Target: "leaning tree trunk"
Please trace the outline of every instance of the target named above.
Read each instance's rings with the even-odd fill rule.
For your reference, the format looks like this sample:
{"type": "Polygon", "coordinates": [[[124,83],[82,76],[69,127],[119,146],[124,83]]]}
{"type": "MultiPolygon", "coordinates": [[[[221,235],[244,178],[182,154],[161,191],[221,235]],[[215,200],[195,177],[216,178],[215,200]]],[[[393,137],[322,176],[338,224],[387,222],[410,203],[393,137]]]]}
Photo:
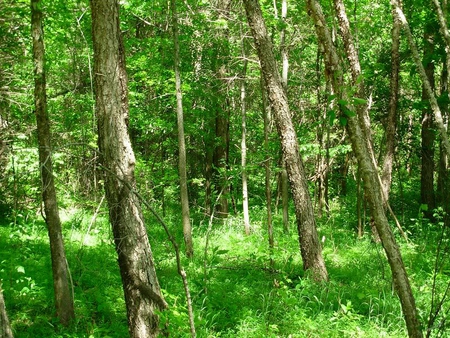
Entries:
{"type": "MultiPolygon", "coordinates": [[[[391,268],[395,288],[400,300],[408,332],[410,337],[422,337],[420,325],[414,299],[400,251],[386,217],[381,182],[373,156],[371,145],[367,119],[367,108],[364,104],[356,107],[357,116],[353,117],[347,116],[347,126],[353,149],[356,155],[364,184],[364,189],[374,220],[375,224],[391,268]]],[[[315,0],[308,0],[307,4],[309,12],[314,21],[317,34],[320,42],[324,48],[326,68],[332,82],[335,93],[345,102],[350,99],[344,96],[342,88],[344,87],[342,65],[334,45],[324,16],[320,4],[315,0]]],[[[345,50],[352,74],[352,85],[359,89],[356,94],[360,99],[364,92],[364,87],[358,75],[360,71],[358,56],[350,32],[348,22],[343,4],[340,0],[335,0],[335,6],[344,43],[345,50]],[[356,86],[359,81],[359,87],[356,86]]]]}
{"type": "Polygon", "coordinates": [[[136,338],[158,336],[158,318],[155,312],[168,306],[162,297],[139,201],[133,190],[135,186],[135,159],[127,130],[128,118],[127,77],[125,69],[125,59],[119,24],[119,5],[117,0],[91,0],[95,79],[95,94],[98,131],[98,141],[101,159],[105,177],[104,185],[109,208],[109,217],[112,227],[125,298],[130,336],[136,338]]]}
{"type": "Polygon", "coordinates": [[[186,151],[184,131],[184,126],[183,105],[181,83],[181,78],[179,66],[180,60],[179,56],[178,23],[176,4],[176,0],[171,0],[174,47],[174,61],[175,83],[176,87],[177,115],[178,138],[179,156],[179,162],[178,166],[180,178],[180,191],[182,215],[182,224],[185,247],[185,252],[187,257],[193,257],[192,227],[190,221],[189,203],[188,192],[186,166],[186,151]]]}
{"type": "Polygon", "coordinates": [[[299,150],[297,138],[292,122],[287,99],[273,53],[272,44],[269,38],[258,0],[244,0],[247,18],[256,46],[261,65],[261,69],[265,80],[265,85],[281,141],[282,149],[285,160],[295,208],[300,246],[304,269],[310,271],[313,279],[317,281],[326,281],[328,276],[321,250],[321,246],[318,238],[311,198],[309,194],[306,178],[299,150]]]}
{"type": "Polygon", "coordinates": [[[52,168],[51,147],[51,137],[49,119],[47,111],[46,92],[45,61],[45,53],[43,37],[41,4],[40,0],[31,0],[31,16],[33,47],[34,77],[35,83],[34,97],[35,105],[35,112],[37,123],[37,134],[39,149],[39,162],[41,175],[42,193],[44,208],[45,219],[48,230],[51,254],[56,315],[63,325],[68,325],[74,317],[74,305],[72,295],[69,284],[69,275],[63,240],[61,222],[59,216],[57,200],[52,168]]]}
{"type": "Polygon", "coordinates": [[[395,14],[398,18],[406,35],[408,42],[418,73],[421,78],[423,86],[429,101],[433,114],[436,128],[439,133],[445,154],[450,159],[450,144],[446,126],[443,119],[442,113],[439,106],[431,84],[427,76],[426,71],[421,59],[413,36],[408,23],[402,9],[401,2],[398,0],[391,0],[391,4],[395,12],[395,14]]]}
{"type": "Polygon", "coordinates": [[[1,284],[0,287],[0,338],[13,338],[13,335],[9,321],[6,311],[6,308],[3,295],[3,291],[1,288],[1,284]]]}

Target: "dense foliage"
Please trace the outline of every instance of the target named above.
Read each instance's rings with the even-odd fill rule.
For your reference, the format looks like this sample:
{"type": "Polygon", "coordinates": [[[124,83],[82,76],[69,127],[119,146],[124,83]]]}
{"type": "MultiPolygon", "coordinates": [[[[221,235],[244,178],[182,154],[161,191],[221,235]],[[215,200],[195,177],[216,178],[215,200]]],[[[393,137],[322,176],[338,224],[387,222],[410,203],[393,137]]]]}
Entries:
{"type": "MultiPolygon", "coordinates": [[[[329,106],[333,100],[325,77],[323,56],[304,2],[289,1],[287,20],[281,18],[281,1],[260,0],[278,59],[281,32],[285,31],[289,57],[289,77],[287,93],[317,215],[317,225],[331,282],[319,286],[304,276],[291,204],[291,232],[283,231],[280,197],[281,149],[275,129],[272,125],[267,150],[264,146],[263,100],[259,64],[240,1],[232,1],[226,17],[217,11],[217,1],[184,1],[178,2],[179,39],[187,157],[187,174],[194,244],[194,258],[182,258],[191,290],[197,333],[199,337],[404,337],[406,332],[400,306],[392,287],[392,278],[382,247],[371,236],[371,215],[363,199],[360,174],[345,132],[346,119],[329,106]],[[231,209],[227,219],[217,220],[208,213],[208,174],[206,166],[214,149],[225,146],[228,152],[225,166],[215,162],[211,204],[218,199],[220,177],[230,184],[226,195],[231,209]],[[241,84],[245,76],[247,165],[251,234],[245,236],[242,213],[241,152],[241,84]],[[270,162],[275,245],[272,251],[268,244],[264,163],[270,162]],[[228,116],[228,144],[216,134],[217,113],[228,116]],[[326,174],[326,204],[318,202],[323,170],[326,174]],[[366,230],[358,237],[358,223],[366,230]],[[249,62],[244,74],[244,56],[249,62]]],[[[62,327],[53,317],[51,265],[46,226],[42,218],[35,118],[33,114],[33,80],[29,2],[6,0],[0,2],[0,214],[0,280],[15,337],[127,337],[124,299],[103,192],[103,175],[99,161],[93,87],[93,52],[89,3],[85,1],[43,1],[48,103],[52,132],[54,172],[77,318],[69,327],[62,327]]],[[[409,240],[405,240],[391,220],[412,285],[422,325],[432,337],[448,334],[449,241],[447,161],[440,150],[439,138],[432,142],[433,206],[421,200],[421,190],[426,189],[421,182],[423,154],[421,133],[423,112],[430,108],[405,38],[401,37],[400,51],[401,61],[397,138],[390,204],[409,240]]],[[[129,131],[137,159],[136,176],[139,194],[159,212],[180,246],[183,242],[179,194],[177,126],[172,30],[169,1],[128,1],[121,2],[121,27],[125,46],[130,108],[129,131]]],[[[358,48],[364,80],[372,100],[370,113],[375,151],[380,161],[384,153],[386,119],[390,97],[389,84],[392,16],[389,2],[359,0],[345,3],[358,48]]],[[[184,287],[178,275],[174,251],[162,227],[144,205],[144,215],[158,275],[169,309],[161,313],[161,325],[174,337],[190,336],[184,287]]],[[[423,52],[423,63],[434,63],[435,90],[444,115],[448,108],[445,40],[441,36],[433,7],[424,0],[404,1],[405,12],[422,53],[424,34],[432,24],[434,50],[430,55],[423,52]]],[[[336,26],[333,8],[322,3],[330,27],[336,26]]]]}

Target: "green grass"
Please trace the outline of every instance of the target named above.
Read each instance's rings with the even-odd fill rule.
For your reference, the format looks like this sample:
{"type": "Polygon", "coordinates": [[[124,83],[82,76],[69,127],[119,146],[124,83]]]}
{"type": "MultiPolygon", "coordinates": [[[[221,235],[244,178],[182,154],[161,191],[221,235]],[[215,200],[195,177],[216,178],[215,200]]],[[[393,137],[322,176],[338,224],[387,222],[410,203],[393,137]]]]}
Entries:
{"type": "MultiPolygon", "coordinates": [[[[195,257],[191,260],[183,259],[193,300],[197,333],[201,337],[406,337],[406,332],[399,302],[393,291],[390,270],[381,246],[373,243],[367,235],[362,239],[356,239],[351,216],[336,212],[335,217],[319,222],[319,232],[324,241],[323,251],[330,277],[330,283],[318,285],[305,278],[300,257],[297,235],[293,230],[290,235],[283,234],[279,220],[275,218],[276,249],[270,254],[264,223],[264,210],[252,209],[252,233],[249,237],[244,235],[240,216],[231,217],[225,224],[214,224],[209,235],[209,247],[205,256],[207,220],[194,225],[195,257]]],[[[0,226],[0,272],[7,308],[16,337],[127,337],[126,314],[116,256],[107,220],[102,215],[87,234],[91,219],[88,213],[73,210],[64,215],[64,232],[75,297],[76,320],[69,328],[62,328],[54,318],[51,266],[46,228],[43,222],[31,217],[21,219],[15,227],[7,224],[0,226]]],[[[148,217],[147,224],[161,286],[170,308],[162,314],[162,322],[167,323],[172,337],[188,337],[189,327],[182,282],[177,273],[174,253],[161,228],[152,218],[148,217]]],[[[399,239],[407,268],[416,296],[420,314],[424,323],[429,311],[436,240],[429,240],[439,232],[428,229],[424,240],[417,236],[410,244],[399,239]]],[[[179,223],[175,216],[166,220],[175,232],[179,223]]],[[[445,286],[445,270],[438,282],[445,286]]]]}

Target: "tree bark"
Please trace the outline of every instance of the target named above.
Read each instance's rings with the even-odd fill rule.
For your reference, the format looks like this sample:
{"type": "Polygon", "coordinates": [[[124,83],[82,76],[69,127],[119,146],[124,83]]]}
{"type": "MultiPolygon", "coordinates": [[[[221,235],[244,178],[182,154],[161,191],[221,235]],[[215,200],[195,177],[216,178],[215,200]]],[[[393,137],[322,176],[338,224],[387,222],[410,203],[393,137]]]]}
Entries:
{"type": "Polygon", "coordinates": [[[45,64],[45,52],[43,36],[41,3],[40,0],[31,0],[31,19],[33,47],[34,79],[35,85],[34,92],[35,112],[37,124],[37,133],[39,152],[39,161],[41,176],[41,181],[42,197],[44,208],[45,219],[48,231],[50,246],[52,266],[54,291],[56,314],[62,324],[67,326],[75,316],[74,311],[74,305],[71,290],[69,284],[69,277],[68,264],[66,258],[63,240],[62,229],[59,213],[53,175],[52,158],[51,136],[49,119],[47,110],[46,87],[45,64]]]}
{"type": "Polygon", "coordinates": [[[392,5],[396,15],[401,22],[403,30],[405,31],[416,67],[420,76],[434,116],[436,127],[440,135],[442,144],[447,157],[450,158],[450,144],[447,132],[447,128],[444,122],[443,117],[432,87],[427,75],[421,59],[419,55],[417,47],[410,29],[409,25],[403,12],[401,4],[399,0],[391,0],[391,5],[392,5]]]}
{"type": "Polygon", "coordinates": [[[274,247],[273,222],[272,221],[272,203],[271,180],[271,162],[272,158],[269,151],[269,138],[271,131],[271,112],[270,107],[267,101],[267,95],[265,89],[264,79],[261,73],[261,79],[260,79],[262,95],[262,103],[264,126],[264,148],[266,153],[264,162],[265,172],[265,194],[266,198],[267,220],[268,239],[269,245],[269,251],[272,252],[274,247]]]}
{"type": "Polygon", "coordinates": [[[247,235],[251,234],[250,233],[250,227],[249,212],[248,197],[247,174],[246,164],[247,158],[246,133],[246,87],[245,80],[246,82],[247,63],[244,40],[242,43],[242,54],[244,62],[243,68],[243,72],[241,86],[241,107],[242,125],[241,148],[241,156],[242,178],[243,207],[244,228],[247,235]]]}
{"type": "MultiPolygon", "coordinates": [[[[285,233],[289,233],[289,188],[288,177],[285,160],[283,157],[282,161],[281,176],[282,204],[283,226],[285,233]]],[[[286,43],[286,29],[284,25],[280,33],[280,50],[282,61],[282,77],[281,77],[284,90],[287,96],[288,80],[289,61],[288,54],[288,49],[286,43]]],[[[287,0],[282,0],[281,20],[284,24],[287,16],[287,0]]]]}
{"type": "MultiPolygon", "coordinates": [[[[227,173],[229,162],[229,117],[230,111],[228,105],[228,92],[229,80],[227,79],[228,69],[226,57],[229,58],[229,50],[227,44],[219,40],[228,40],[228,29],[222,29],[217,32],[217,37],[219,41],[217,45],[216,44],[218,61],[214,70],[216,74],[218,82],[220,83],[221,91],[225,92],[224,96],[219,95],[219,99],[216,98],[216,104],[214,108],[216,110],[215,123],[215,136],[213,160],[213,180],[216,187],[216,194],[220,194],[220,198],[216,205],[216,213],[219,218],[227,219],[229,211],[229,205],[228,201],[230,188],[227,173]]],[[[231,0],[218,0],[216,5],[219,19],[228,20],[230,10],[231,0]]]]}
{"type": "MultiPolygon", "coordinates": [[[[366,121],[367,112],[362,112],[368,108],[364,105],[358,105],[355,109],[358,116],[352,117],[347,117],[347,126],[353,149],[356,155],[364,184],[364,189],[374,220],[376,227],[389,262],[393,277],[394,285],[400,300],[408,332],[410,337],[422,337],[416,306],[400,251],[388,222],[385,212],[381,181],[378,175],[376,163],[373,156],[373,152],[368,148],[371,144],[366,121]]],[[[342,101],[351,99],[344,97],[343,90],[344,83],[343,78],[343,68],[334,45],[320,5],[316,0],[307,0],[309,12],[313,19],[319,40],[325,50],[326,71],[332,82],[334,91],[342,101]]],[[[356,86],[360,80],[357,95],[360,99],[364,89],[362,81],[358,77],[358,56],[349,31],[348,20],[345,24],[346,17],[344,5],[341,1],[335,0],[335,5],[343,38],[346,55],[349,62],[352,74],[352,85],[356,86]]]]}
{"type": "Polygon", "coordinates": [[[3,295],[3,291],[0,284],[0,338],[13,338],[13,334],[11,328],[7,314],[3,295]]]}
{"type": "MultiPolygon", "coordinates": [[[[422,101],[424,105],[422,109],[421,138],[422,143],[421,154],[421,203],[427,206],[424,210],[424,214],[429,218],[433,218],[433,209],[435,208],[434,177],[434,147],[435,135],[434,128],[433,113],[427,102],[427,95],[425,85],[422,85],[422,101]]],[[[434,28],[431,23],[427,23],[425,29],[423,42],[424,44],[424,49],[423,62],[427,77],[434,94],[434,84],[435,80],[434,73],[435,68],[432,59],[434,51],[434,28]]]]}
{"type": "MultiPolygon", "coordinates": [[[[439,159],[438,174],[436,196],[436,202],[443,206],[448,215],[450,207],[449,203],[444,202],[449,200],[448,198],[448,176],[449,172],[448,163],[448,159],[445,152],[443,148],[442,142],[440,142],[439,147],[439,159]]],[[[441,95],[448,95],[448,81],[449,75],[446,67],[444,66],[441,75],[441,95]]],[[[448,105],[442,107],[443,118],[447,126],[448,124],[448,105]]],[[[444,60],[444,65],[448,62],[444,60]]]]}
{"type": "Polygon", "coordinates": [[[392,40],[391,55],[391,67],[390,90],[389,110],[385,128],[386,146],[382,167],[382,172],[381,176],[383,190],[385,197],[388,202],[392,179],[392,172],[395,149],[395,138],[397,126],[397,111],[399,91],[399,82],[400,60],[399,50],[400,42],[400,22],[392,9],[393,25],[391,35],[392,40]]]}
{"type": "Polygon", "coordinates": [[[171,0],[174,47],[174,67],[176,91],[177,111],[178,140],[179,154],[179,160],[178,167],[180,179],[180,190],[182,213],[182,224],[185,246],[185,252],[187,257],[193,257],[192,227],[190,221],[189,203],[187,182],[186,163],[186,151],[184,131],[184,125],[183,106],[181,84],[181,78],[179,66],[180,61],[179,56],[179,45],[178,36],[179,34],[177,13],[176,6],[176,0],[171,0]]]}
{"type": "Polygon", "coordinates": [[[158,318],[154,310],[163,310],[167,305],[162,297],[139,201],[137,196],[130,190],[135,188],[135,178],[134,174],[135,160],[127,129],[128,119],[127,77],[125,69],[125,59],[119,24],[119,5],[117,0],[91,0],[93,42],[94,50],[95,95],[98,131],[98,142],[105,180],[104,186],[109,208],[109,217],[112,228],[124,292],[130,337],[137,338],[158,336],[158,318]]]}
{"type": "Polygon", "coordinates": [[[304,269],[310,272],[313,279],[317,281],[325,281],[329,278],[322,255],[320,243],[318,239],[312,204],[308,189],[306,178],[299,150],[296,133],[292,123],[291,116],[286,95],[276,63],[271,42],[269,38],[258,0],[244,0],[247,18],[255,43],[261,65],[261,69],[265,80],[266,90],[281,141],[282,149],[285,160],[296,212],[298,234],[304,269]]]}

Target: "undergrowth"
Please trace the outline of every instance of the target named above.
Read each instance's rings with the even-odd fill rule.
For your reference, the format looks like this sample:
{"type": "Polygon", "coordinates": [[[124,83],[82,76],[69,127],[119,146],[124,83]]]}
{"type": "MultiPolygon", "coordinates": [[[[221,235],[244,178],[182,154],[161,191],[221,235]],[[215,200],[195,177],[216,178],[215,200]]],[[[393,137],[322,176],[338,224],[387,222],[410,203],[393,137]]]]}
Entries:
{"type": "MultiPolygon", "coordinates": [[[[283,233],[279,218],[275,217],[275,249],[269,252],[264,219],[264,210],[252,209],[252,233],[248,237],[244,234],[241,216],[230,217],[225,223],[215,223],[209,232],[207,220],[199,221],[194,227],[195,257],[191,260],[183,259],[192,295],[198,337],[406,337],[406,332],[399,302],[392,288],[392,278],[382,247],[372,241],[368,234],[360,240],[356,238],[353,220],[346,215],[337,213],[331,218],[319,220],[318,226],[330,279],[326,284],[316,284],[308,279],[303,272],[296,231],[293,223],[290,234],[283,233]],[[209,236],[209,247],[205,252],[206,236],[209,236]]],[[[70,266],[76,311],[76,320],[67,328],[61,327],[54,318],[51,267],[47,234],[45,224],[36,217],[22,217],[13,224],[0,225],[0,272],[8,314],[16,337],[124,337],[128,336],[125,307],[114,247],[105,212],[91,225],[92,214],[78,210],[66,211],[64,226],[67,257],[70,266]]],[[[168,327],[171,337],[189,337],[189,324],[182,282],[177,273],[175,257],[169,242],[157,223],[148,215],[147,223],[158,275],[169,309],[161,314],[161,325],[168,327]]],[[[416,298],[421,318],[424,325],[429,311],[435,250],[437,232],[429,228],[423,238],[417,236],[408,243],[398,237],[416,298]]],[[[171,230],[178,233],[179,219],[166,217],[171,230]]]]}

